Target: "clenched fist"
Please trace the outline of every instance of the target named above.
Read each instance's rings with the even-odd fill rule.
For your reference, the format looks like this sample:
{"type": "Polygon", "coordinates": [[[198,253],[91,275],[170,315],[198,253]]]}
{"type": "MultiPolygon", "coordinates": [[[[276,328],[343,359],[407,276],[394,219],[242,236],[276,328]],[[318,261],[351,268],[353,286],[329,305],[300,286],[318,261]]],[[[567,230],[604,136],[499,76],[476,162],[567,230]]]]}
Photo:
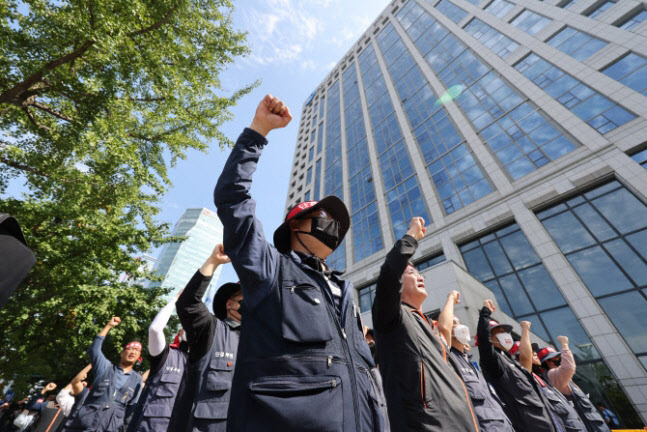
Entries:
{"type": "Polygon", "coordinates": [[[114,327],[120,324],[121,322],[121,318],[116,316],[113,316],[108,324],[110,327],[114,327]]]}
{"type": "Polygon", "coordinates": [[[223,244],[217,244],[209,258],[209,260],[215,264],[219,265],[231,262],[230,258],[225,254],[223,244]]]}
{"type": "Polygon", "coordinates": [[[460,303],[460,292],[459,292],[455,290],[451,290],[448,295],[448,299],[453,299],[453,304],[455,305],[460,303]]]}
{"type": "Polygon", "coordinates": [[[520,325],[523,331],[524,330],[529,330],[531,326],[531,322],[527,321],[522,321],[521,320],[520,325]]]}
{"type": "Polygon", "coordinates": [[[292,117],[288,108],[281,100],[269,94],[267,94],[258,106],[250,128],[264,136],[266,136],[271,130],[284,127],[288,125],[292,119],[292,117]]]}
{"type": "Polygon", "coordinates": [[[411,236],[418,240],[422,239],[426,233],[425,222],[422,217],[413,217],[410,223],[410,226],[406,234],[411,236]]]}
{"type": "Polygon", "coordinates": [[[493,312],[497,309],[496,308],[493,303],[492,300],[488,299],[486,299],[483,304],[483,306],[487,308],[492,312],[493,312]]]}

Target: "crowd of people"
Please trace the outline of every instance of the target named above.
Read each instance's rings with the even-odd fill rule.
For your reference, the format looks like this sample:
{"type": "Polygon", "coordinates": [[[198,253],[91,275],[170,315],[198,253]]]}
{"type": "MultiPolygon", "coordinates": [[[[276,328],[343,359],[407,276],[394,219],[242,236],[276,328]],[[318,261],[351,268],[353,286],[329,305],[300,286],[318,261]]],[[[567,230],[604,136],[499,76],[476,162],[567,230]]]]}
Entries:
{"type": "Polygon", "coordinates": [[[56,396],[47,396],[56,386],[50,383],[0,427],[8,431],[119,432],[314,431],[602,432],[619,425],[614,415],[601,413],[573,381],[576,366],[566,336],[559,336],[560,351],[530,344],[530,322],[522,322],[521,340],[514,343],[511,326],[494,320],[495,304],[487,298],[480,312],[476,334],[480,365],[473,364],[467,356],[473,341],[470,330],[453,314],[461,293],[451,290],[436,322],[429,320],[420,310],[430,288],[410,260],[426,233],[424,219],[414,216],[406,234],[390,249],[380,270],[372,309],[373,329],[365,327],[352,295],[352,285],[326,265],[325,259],[340,245],[351,223],[345,204],[335,196],[297,204],[274,233],[273,246],[266,240],[250,192],[252,177],[271,129],[284,127],[292,120],[289,110],[278,98],[267,95],[259,105],[252,124],[241,133],[217,182],[213,199],[224,228],[224,238],[184,289],[158,313],[150,326],[147,350],[152,362],[147,378],[132,370],[142,354],[142,344],[134,340],[123,347],[118,364],[110,363],[100,349],[106,336],[122,320],[115,316],[96,336],[88,349],[91,362],[56,396]],[[210,312],[202,299],[217,267],[231,262],[241,282],[225,284],[218,289],[210,312]],[[175,309],[183,327],[170,345],[165,341],[164,329],[175,309]],[[54,417],[43,414],[47,406],[57,409],[54,417]],[[91,369],[93,380],[85,383],[91,369]]]}

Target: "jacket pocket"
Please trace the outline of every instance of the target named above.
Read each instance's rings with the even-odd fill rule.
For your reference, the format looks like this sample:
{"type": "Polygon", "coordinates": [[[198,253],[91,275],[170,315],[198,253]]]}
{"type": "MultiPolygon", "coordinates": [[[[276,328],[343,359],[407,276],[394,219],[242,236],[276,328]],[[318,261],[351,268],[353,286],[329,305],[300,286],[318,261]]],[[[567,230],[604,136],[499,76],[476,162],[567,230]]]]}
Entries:
{"type": "Polygon", "coordinates": [[[488,395],[482,387],[478,377],[471,373],[465,373],[460,376],[464,382],[466,388],[471,399],[483,402],[488,396],[488,395]]]}
{"type": "Polygon", "coordinates": [[[166,374],[162,374],[157,388],[155,391],[155,395],[161,397],[171,397],[175,395],[177,391],[178,385],[181,379],[181,375],[176,373],[168,373],[166,374]]]}
{"type": "Polygon", "coordinates": [[[172,413],[172,406],[168,404],[147,404],[145,407],[142,415],[145,417],[160,418],[170,418],[172,413]]]}
{"type": "Polygon", "coordinates": [[[343,396],[340,376],[317,376],[282,376],[262,377],[250,383],[249,388],[253,406],[246,430],[323,431],[335,432],[343,430],[343,396]]]}
{"type": "Polygon", "coordinates": [[[229,404],[229,402],[222,402],[215,400],[204,400],[197,403],[194,412],[194,416],[196,419],[207,420],[226,420],[229,404]]]}
{"type": "Polygon", "coordinates": [[[326,308],[325,300],[320,289],[311,284],[298,284],[282,287],[282,337],[289,341],[300,343],[325,342],[332,339],[332,330],[330,326],[330,320],[326,308]]]}
{"type": "Polygon", "coordinates": [[[229,390],[231,387],[231,382],[233,377],[234,361],[225,358],[215,357],[210,360],[208,376],[206,378],[206,382],[205,389],[210,392],[223,392],[229,390]]]}

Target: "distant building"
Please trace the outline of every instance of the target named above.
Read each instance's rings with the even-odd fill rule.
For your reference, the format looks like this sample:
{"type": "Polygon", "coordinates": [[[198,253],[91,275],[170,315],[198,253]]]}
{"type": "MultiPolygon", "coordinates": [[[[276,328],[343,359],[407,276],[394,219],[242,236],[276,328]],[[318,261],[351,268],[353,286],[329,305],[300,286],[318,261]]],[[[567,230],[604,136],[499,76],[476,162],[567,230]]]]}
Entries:
{"type": "MultiPolygon", "coordinates": [[[[183,242],[166,244],[162,250],[155,269],[155,273],[164,277],[163,281],[151,283],[150,287],[162,286],[174,289],[167,297],[171,299],[180,289],[184,288],[193,275],[202,265],[212,252],[216,244],[221,243],[223,236],[223,227],[216,213],[205,208],[191,208],[186,210],[173,228],[172,235],[177,236],[187,236],[183,242]]],[[[216,290],[221,268],[217,268],[205,296],[206,303],[211,310],[212,297],[216,290]]]]}
{"type": "Polygon", "coordinates": [[[412,259],[428,279],[429,296],[422,310],[433,317],[442,306],[448,289],[459,289],[463,293],[457,315],[475,331],[475,318],[485,296],[492,296],[509,319],[531,321],[534,334],[555,344],[558,335],[568,335],[578,363],[576,381],[596,401],[609,402],[627,423],[638,423],[636,412],[647,422],[647,151],[647,9],[644,0],[392,0],[303,104],[285,211],[302,200],[319,199],[327,195],[338,195],[349,208],[352,224],[343,244],[326,261],[332,267],[346,270],[345,278],[353,282],[364,322],[369,325],[376,278],[387,251],[405,233],[411,216],[423,216],[429,232],[412,259]]]}

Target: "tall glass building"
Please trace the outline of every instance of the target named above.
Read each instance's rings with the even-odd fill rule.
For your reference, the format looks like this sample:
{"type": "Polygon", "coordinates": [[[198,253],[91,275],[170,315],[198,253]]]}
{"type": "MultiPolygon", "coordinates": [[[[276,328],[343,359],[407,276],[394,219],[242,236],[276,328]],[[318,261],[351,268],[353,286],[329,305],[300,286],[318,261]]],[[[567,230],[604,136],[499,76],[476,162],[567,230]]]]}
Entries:
{"type": "Polygon", "coordinates": [[[428,277],[430,297],[423,307],[431,315],[440,308],[450,285],[470,292],[462,313],[474,322],[484,296],[495,297],[501,313],[515,321],[529,320],[537,337],[554,344],[561,333],[569,337],[578,363],[577,382],[597,401],[613,408],[630,427],[647,421],[647,107],[647,5],[637,0],[393,0],[303,104],[285,211],[298,202],[334,194],[346,201],[353,223],[343,245],[327,260],[331,266],[346,270],[346,277],[353,282],[364,320],[369,322],[377,275],[386,253],[405,232],[412,215],[425,217],[428,232],[413,260],[428,277]]]}
{"type": "MultiPolygon", "coordinates": [[[[163,281],[153,283],[149,286],[159,286],[172,288],[172,292],[167,296],[169,299],[176,295],[178,291],[184,288],[191,278],[211,254],[215,246],[223,240],[223,227],[216,213],[205,208],[191,208],[186,210],[182,216],[175,225],[172,232],[172,236],[183,236],[187,238],[180,242],[166,244],[162,250],[156,266],[154,272],[164,277],[163,281]]],[[[211,311],[212,299],[216,290],[221,268],[218,268],[215,272],[205,295],[204,300],[211,311]]]]}

